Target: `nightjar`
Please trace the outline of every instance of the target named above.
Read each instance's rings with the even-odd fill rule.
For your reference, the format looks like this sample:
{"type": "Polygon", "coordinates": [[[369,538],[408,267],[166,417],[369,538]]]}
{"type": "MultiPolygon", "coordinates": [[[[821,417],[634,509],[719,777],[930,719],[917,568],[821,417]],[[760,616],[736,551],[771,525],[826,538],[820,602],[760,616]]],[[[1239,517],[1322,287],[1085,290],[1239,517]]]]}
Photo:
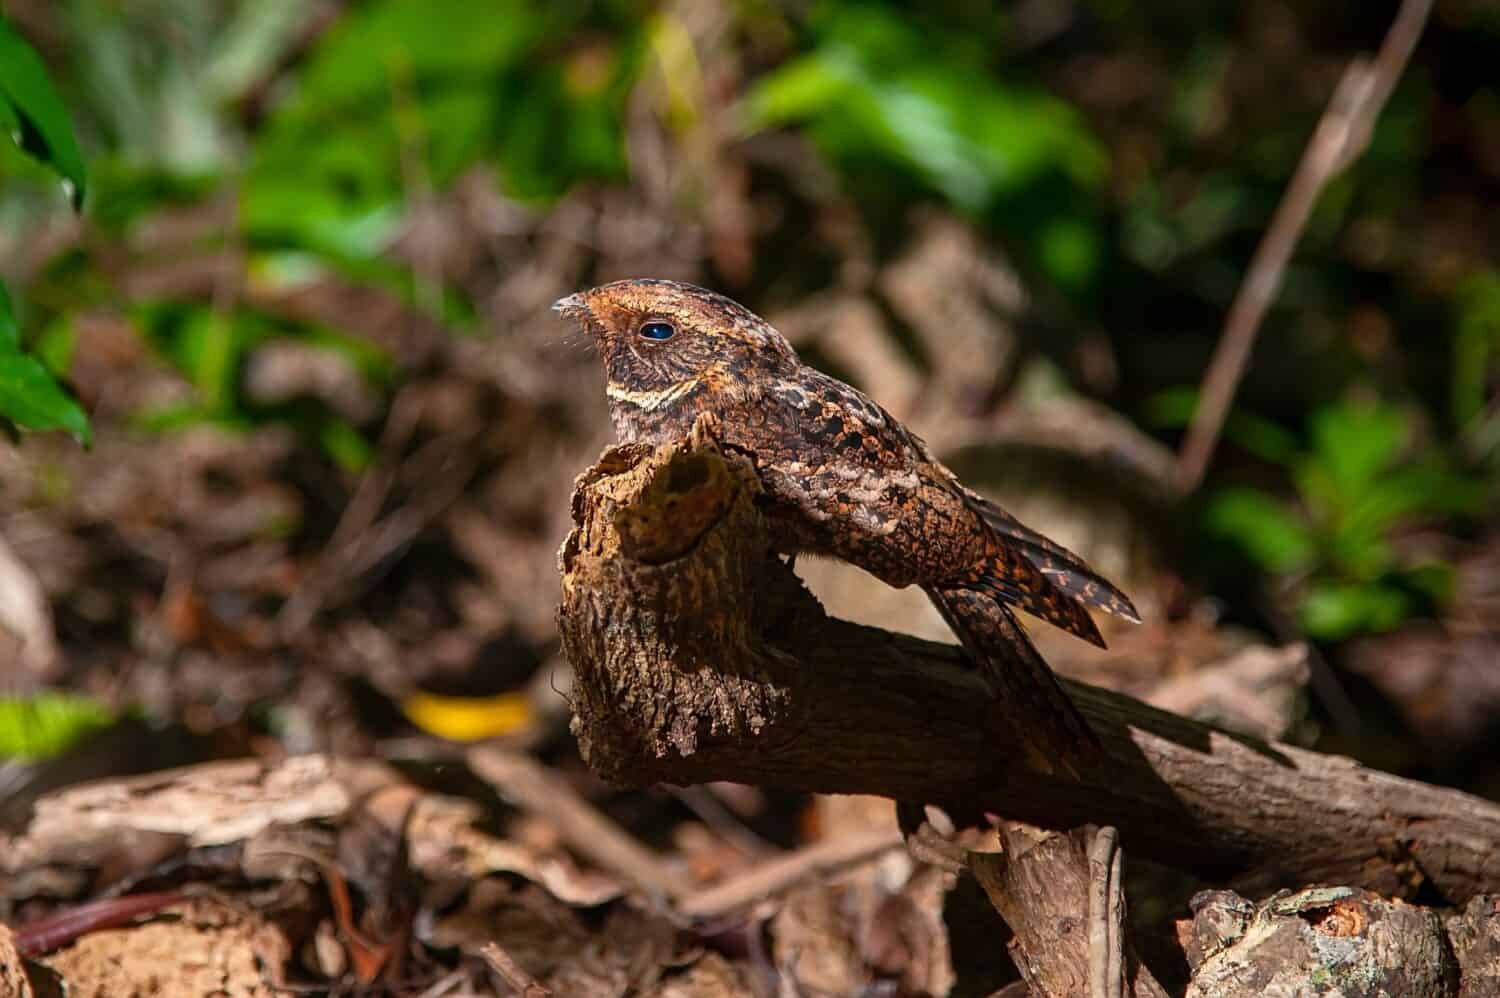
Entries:
{"type": "Polygon", "coordinates": [[[1026,746],[1034,763],[1075,775],[1100,760],[1098,742],[1030,641],[1011,608],[1015,606],[1102,647],[1103,642],[1087,608],[1140,620],[1128,598],[1071,552],[1020,523],[997,505],[967,488],[930,453],[924,443],[865,394],[800,362],[793,348],[772,326],[730,299],[699,287],[665,280],[639,279],[615,282],[562,299],[554,307],[589,333],[603,358],[612,420],[621,441],[657,444],[687,436],[701,413],[715,414],[719,442],[749,457],[759,477],[775,542],[783,552],[834,556],[865,569],[893,587],[920,585],[939,609],[998,695],[1032,715],[1021,728],[1042,732],[1048,744],[1026,746]]]}

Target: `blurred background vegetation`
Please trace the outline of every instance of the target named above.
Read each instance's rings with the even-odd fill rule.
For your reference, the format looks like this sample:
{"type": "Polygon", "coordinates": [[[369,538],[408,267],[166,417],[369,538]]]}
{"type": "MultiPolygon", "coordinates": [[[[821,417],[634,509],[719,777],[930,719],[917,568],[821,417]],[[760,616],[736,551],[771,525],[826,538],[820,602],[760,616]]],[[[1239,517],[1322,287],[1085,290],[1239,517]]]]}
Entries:
{"type": "MultiPolygon", "coordinates": [[[[413,721],[444,734],[538,724],[533,692],[557,673],[551,613],[568,483],[607,439],[595,363],[547,312],[556,296],[614,277],[652,273],[710,285],[771,316],[815,362],[871,391],[947,453],[1002,438],[1037,398],[1092,407],[1128,436],[1121,460],[1163,484],[1235,289],[1345,65],[1379,46],[1396,4],[987,2],[504,0],[6,0],[9,27],[39,54],[75,126],[88,177],[79,214],[58,177],[78,168],[0,142],[0,271],[15,309],[12,353],[52,372],[82,410],[41,379],[14,389],[13,423],[93,436],[90,450],[59,433],[23,433],[0,462],[0,538],[44,598],[14,604],[8,681],[30,716],[0,714],[0,751],[16,752],[17,730],[67,732],[67,702],[38,688],[72,690],[91,731],[113,716],[184,731],[198,752],[363,747],[413,721]],[[476,689],[513,697],[472,716],[431,697],[476,689]]],[[[1363,732],[1337,744],[1385,764],[1500,792],[1491,756],[1500,697],[1494,629],[1500,609],[1500,395],[1500,4],[1441,0],[1363,155],[1322,193],[1262,332],[1205,484],[1190,496],[1152,493],[1163,553],[1149,575],[1111,565],[1150,592],[1159,625],[1208,615],[1320,649],[1318,717],[1363,732]]]]}

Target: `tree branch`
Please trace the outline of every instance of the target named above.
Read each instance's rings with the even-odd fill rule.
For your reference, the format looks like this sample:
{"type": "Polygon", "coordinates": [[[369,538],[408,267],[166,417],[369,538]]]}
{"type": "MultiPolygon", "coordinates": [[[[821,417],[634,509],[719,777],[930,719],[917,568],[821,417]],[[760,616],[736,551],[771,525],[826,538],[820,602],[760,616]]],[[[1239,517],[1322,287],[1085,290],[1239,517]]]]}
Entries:
{"type": "Polygon", "coordinates": [[[587,762],[604,778],[627,785],[728,780],[811,792],[880,794],[908,804],[937,804],[962,820],[990,813],[1059,830],[1089,823],[1114,825],[1134,853],[1248,890],[1311,882],[1347,883],[1389,894],[1409,894],[1424,882],[1455,903],[1500,885],[1500,806],[1468,795],[1373,771],[1350,760],[1222,732],[1103,689],[1070,682],[1068,688],[1111,760],[1077,782],[1055,780],[1026,768],[1018,734],[1028,719],[992,697],[955,648],[830,619],[769,545],[751,470],[710,443],[614,449],[579,480],[574,497],[575,529],[562,549],[563,597],[558,617],[565,651],[576,672],[574,729],[587,762]]]}
{"type": "Polygon", "coordinates": [[[1176,482],[1182,495],[1195,490],[1206,471],[1263,319],[1278,292],[1287,265],[1324,186],[1355,161],[1368,145],[1377,117],[1404,70],[1426,22],[1433,0],[1404,0],[1374,62],[1356,58],[1344,71],[1261,241],[1226,316],[1224,328],[1202,385],[1198,405],[1178,462],[1176,482]]]}

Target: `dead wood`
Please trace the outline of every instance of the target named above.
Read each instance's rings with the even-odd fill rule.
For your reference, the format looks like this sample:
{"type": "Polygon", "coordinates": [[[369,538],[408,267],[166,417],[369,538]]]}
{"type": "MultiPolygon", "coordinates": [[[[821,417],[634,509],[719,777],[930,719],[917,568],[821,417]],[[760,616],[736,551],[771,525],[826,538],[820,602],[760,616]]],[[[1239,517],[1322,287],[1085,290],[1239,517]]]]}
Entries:
{"type": "Polygon", "coordinates": [[[651,850],[628,835],[611,820],[578,795],[555,774],[526,755],[483,744],[468,751],[467,758],[471,769],[510,801],[534,813],[544,814],[557,829],[560,837],[581,855],[634,884],[651,898],[675,899],[692,893],[691,880],[651,850]]]}
{"type": "Polygon", "coordinates": [[[755,904],[819,875],[825,875],[869,860],[902,845],[902,837],[893,830],[875,830],[862,835],[834,838],[819,842],[783,856],[760,863],[737,876],[698,891],[682,899],[676,908],[682,915],[696,919],[722,918],[738,909],[755,904]]]}
{"type": "Polygon", "coordinates": [[[0,924],[0,995],[14,996],[14,998],[34,998],[34,991],[31,986],[22,957],[15,943],[12,931],[6,925],[0,924]]]}
{"type": "Polygon", "coordinates": [[[1500,994],[1500,896],[1487,896],[1472,897],[1462,911],[1447,918],[1445,923],[1448,939],[1460,972],[1459,998],[1480,998],[1485,995],[1500,994]]]}
{"type": "MultiPolygon", "coordinates": [[[[1351,996],[1420,995],[1430,998],[1448,998],[1459,994],[1459,971],[1439,918],[1432,910],[1382,898],[1365,890],[1337,887],[1278,893],[1257,905],[1229,891],[1209,891],[1194,898],[1192,923],[1180,923],[1185,952],[1194,971],[1187,998],[1247,998],[1275,994],[1311,994],[1310,984],[1317,983],[1319,993],[1351,996]]],[[[1472,976],[1477,984],[1483,976],[1483,968],[1474,966],[1472,976]]],[[[1483,993],[1465,988],[1463,994],[1483,993]]]]}
{"type": "Polygon", "coordinates": [[[549,998],[553,993],[550,989],[542,985],[516,963],[514,959],[496,943],[490,942],[480,948],[479,954],[501,980],[516,994],[524,998],[549,998]]]}
{"type": "Polygon", "coordinates": [[[1136,957],[1126,937],[1124,896],[1120,886],[1120,853],[1114,829],[1076,829],[1068,833],[1049,832],[1008,821],[1000,830],[1003,852],[970,854],[969,867],[1013,933],[1011,949],[1015,965],[1035,995],[1077,995],[1092,998],[1166,998],[1166,992],[1136,957]]]}
{"type": "Polygon", "coordinates": [[[750,472],[708,441],[663,449],[613,448],[579,480],[574,497],[575,528],[562,550],[563,595],[559,618],[565,650],[576,671],[574,728],[587,761],[600,775],[619,784],[742,782],[813,792],[880,794],[911,804],[935,803],[962,817],[988,812],[1058,830],[1089,823],[1114,825],[1133,854],[1172,864],[1245,889],[1331,881],[1407,896],[1424,884],[1454,903],[1500,888],[1500,807],[1469,795],[1373,771],[1349,760],[1224,732],[1099,688],[1071,682],[1069,690],[1108,751],[1110,762],[1073,783],[1048,778],[1026,768],[1016,731],[1027,719],[991,697],[955,648],[829,619],[782,559],[770,552],[750,472]]]}

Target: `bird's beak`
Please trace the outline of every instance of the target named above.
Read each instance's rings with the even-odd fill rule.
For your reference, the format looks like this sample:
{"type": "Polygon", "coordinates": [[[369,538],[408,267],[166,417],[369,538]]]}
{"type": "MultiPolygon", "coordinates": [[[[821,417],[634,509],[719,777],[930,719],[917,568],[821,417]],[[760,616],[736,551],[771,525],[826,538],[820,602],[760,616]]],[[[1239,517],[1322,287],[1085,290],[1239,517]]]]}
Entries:
{"type": "Polygon", "coordinates": [[[584,293],[580,292],[559,299],[552,305],[553,310],[566,318],[583,321],[589,317],[590,312],[584,293]]]}

